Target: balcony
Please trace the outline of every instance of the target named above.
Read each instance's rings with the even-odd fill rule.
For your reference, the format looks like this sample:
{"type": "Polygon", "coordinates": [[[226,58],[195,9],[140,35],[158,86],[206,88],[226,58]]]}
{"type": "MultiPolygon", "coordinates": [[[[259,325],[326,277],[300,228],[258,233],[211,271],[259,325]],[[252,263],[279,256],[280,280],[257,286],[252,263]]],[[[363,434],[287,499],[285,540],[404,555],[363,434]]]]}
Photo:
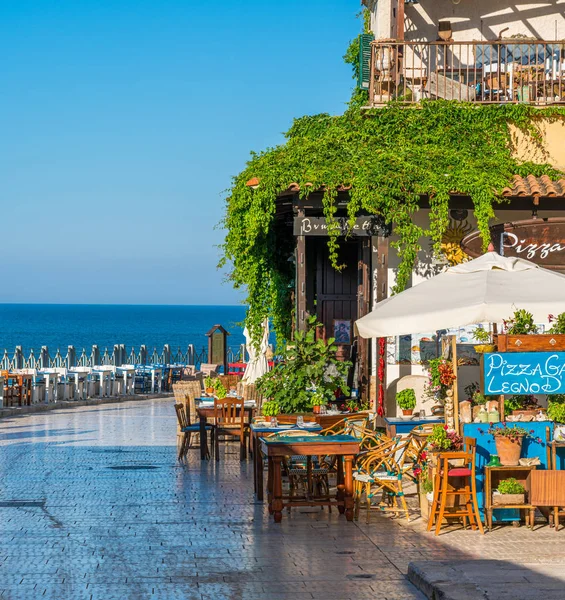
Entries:
{"type": "Polygon", "coordinates": [[[513,41],[504,40],[484,42],[372,42],[369,87],[369,104],[375,108],[393,100],[410,104],[416,103],[423,99],[443,99],[493,104],[522,103],[544,106],[556,104],[565,104],[565,42],[553,42],[520,40],[513,41]]]}

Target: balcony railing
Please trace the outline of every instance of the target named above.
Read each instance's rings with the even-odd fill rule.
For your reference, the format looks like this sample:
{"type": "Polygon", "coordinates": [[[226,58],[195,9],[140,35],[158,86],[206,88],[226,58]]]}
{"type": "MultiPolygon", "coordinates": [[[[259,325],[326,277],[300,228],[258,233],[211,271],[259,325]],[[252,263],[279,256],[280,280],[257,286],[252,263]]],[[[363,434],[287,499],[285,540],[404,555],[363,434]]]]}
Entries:
{"type": "Polygon", "coordinates": [[[518,40],[511,42],[504,40],[488,42],[372,42],[369,91],[370,105],[378,106],[393,100],[410,104],[425,99],[444,99],[484,103],[525,103],[537,105],[565,104],[565,42],[553,42],[518,40]]]}

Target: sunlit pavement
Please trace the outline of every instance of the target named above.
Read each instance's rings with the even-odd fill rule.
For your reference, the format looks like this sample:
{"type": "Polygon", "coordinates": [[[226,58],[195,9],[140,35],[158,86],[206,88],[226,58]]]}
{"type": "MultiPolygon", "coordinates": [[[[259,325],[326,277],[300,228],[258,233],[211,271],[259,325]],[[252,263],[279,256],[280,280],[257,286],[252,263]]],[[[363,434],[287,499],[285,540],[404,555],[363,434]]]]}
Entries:
{"type": "Polygon", "coordinates": [[[408,562],[462,560],[481,557],[519,562],[548,562],[565,558],[565,536],[546,527],[536,531],[506,527],[483,537],[473,531],[458,531],[437,537],[424,533],[424,524],[415,516],[410,524],[374,514],[368,526],[363,515],[359,523],[348,523],[334,510],[330,516],[327,509],[294,509],[290,515],[285,512],[282,525],[273,524],[264,505],[254,502],[251,463],[240,463],[235,445],[218,462],[200,462],[198,450],[191,450],[188,466],[176,462],[176,423],[172,399],[159,399],[63,410],[0,421],[0,599],[50,598],[55,599],[135,599],[139,598],[188,599],[384,599],[425,598],[407,579],[408,562]]]}

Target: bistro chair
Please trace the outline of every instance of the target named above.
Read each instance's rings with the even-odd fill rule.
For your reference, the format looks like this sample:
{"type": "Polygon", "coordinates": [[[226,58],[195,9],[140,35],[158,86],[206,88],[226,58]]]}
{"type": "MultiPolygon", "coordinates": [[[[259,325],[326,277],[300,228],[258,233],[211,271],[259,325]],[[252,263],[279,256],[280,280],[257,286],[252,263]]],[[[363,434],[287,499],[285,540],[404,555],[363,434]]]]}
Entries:
{"type": "Polygon", "coordinates": [[[220,461],[219,452],[219,436],[226,438],[239,439],[240,445],[240,460],[245,460],[246,456],[246,445],[245,441],[246,431],[244,401],[242,398],[227,398],[214,400],[214,416],[216,427],[215,437],[216,451],[216,461],[220,461]]]}
{"type": "Polygon", "coordinates": [[[4,406],[22,406],[22,399],[23,389],[17,375],[9,373],[7,370],[2,370],[0,374],[4,379],[4,387],[3,394],[4,406]]]}
{"type": "MultiPolygon", "coordinates": [[[[307,500],[314,498],[330,501],[329,470],[322,462],[319,456],[311,456],[297,455],[286,457],[283,464],[288,474],[289,486],[289,496],[291,500],[296,498],[298,489],[303,491],[301,497],[307,500]]],[[[311,437],[320,434],[317,432],[298,430],[290,430],[279,434],[285,437],[311,437]]],[[[286,510],[290,513],[290,505],[286,510]]],[[[331,505],[329,508],[331,513],[331,505]]]]}
{"type": "MultiPolygon", "coordinates": [[[[178,454],[178,460],[181,461],[186,458],[190,445],[191,435],[200,433],[200,427],[199,423],[191,424],[185,405],[181,403],[177,403],[175,406],[181,437],[181,441],[178,454]]],[[[211,445],[214,449],[214,425],[206,425],[206,430],[211,432],[211,445]]]]}
{"type": "Polygon", "coordinates": [[[463,451],[441,452],[438,456],[437,470],[434,477],[434,495],[427,530],[430,531],[435,523],[435,536],[439,535],[442,523],[444,518],[457,516],[462,517],[464,527],[466,528],[468,520],[473,530],[478,527],[480,533],[484,532],[478,507],[477,498],[475,469],[476,455],[476,438],[465,437],[463,451]],[[456,503],[452,508],[447,506],[448,498],[463,499],[463,504],[456,503]],[[462,467],[452,467],[448,461],[458,459],[464,463],[462,467]]]}
{"type": "Polygon", "coordinates": [[[354,514],[355,520],[358,520],[362,494],[366,495],[367,523],[370,523],[370,512],[374,507],[384,513],[392,513],[394,517],[402,513],[409,522],[409,512],[403,489],[404,462],[409,441],[398,436],[392,438],[382,435],[375,438],[376,446],[361,454],[357,461],[353,474],[355,509],[354,514]],[[373,505],[373,499],[380,494],[381,498],[378,505],[373,505]]]}

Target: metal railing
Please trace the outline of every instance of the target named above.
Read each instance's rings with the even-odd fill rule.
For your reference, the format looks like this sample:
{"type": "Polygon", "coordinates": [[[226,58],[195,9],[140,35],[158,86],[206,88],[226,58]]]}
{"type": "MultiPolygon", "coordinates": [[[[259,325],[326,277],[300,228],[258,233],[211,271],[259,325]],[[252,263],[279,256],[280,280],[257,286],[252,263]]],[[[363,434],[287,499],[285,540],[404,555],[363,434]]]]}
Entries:
{"type": "Polygon", "coordinates": [[[372,42],[369,90],[369,102],[371,106],[379,106],[393,100],[411,104],[426,99],[443,99],[483,103],[524,103],[538,105],[565,104],[565,41],[553,42],[521,40],[492,41],[452,42],[372,42]]]}
{"type": "MultiPolygon", "coordinates": [[[[14,352],[10,353],[5,349],[0,361],[0,370],[6,370],[21,369],[25,368],[38,369],[65,367],[69,369],[76,366],[91,367],[98,365],[110,365],[119,366],[124,364],[145,365],[195,365],[198,369],[202,363],[208,363],[208,350],[205,346],[199,350],[190,344],[185,351],[179,348],[174,352],[169,345],[165,345],[160,353],[155,347],[151,353],[144,344],[137,351],[134,347],[128,352],[124,344],[115,344],[111,351],[106,347],[102,353],[97,345],[93,345],[89,354],[84,347],[79,355],[74,346],[68,346],[66,355],[62,355],[58,348],[55,355],[51,357],[48,346],[42,346],[40,352],[36,354],[33,348],[26,354],[21,346],[17,346],[14,352]]],[[[244,362],[246,354],[245,344],[235,347],[228,347],[227,352],[228,362],[244,362]]]]}

